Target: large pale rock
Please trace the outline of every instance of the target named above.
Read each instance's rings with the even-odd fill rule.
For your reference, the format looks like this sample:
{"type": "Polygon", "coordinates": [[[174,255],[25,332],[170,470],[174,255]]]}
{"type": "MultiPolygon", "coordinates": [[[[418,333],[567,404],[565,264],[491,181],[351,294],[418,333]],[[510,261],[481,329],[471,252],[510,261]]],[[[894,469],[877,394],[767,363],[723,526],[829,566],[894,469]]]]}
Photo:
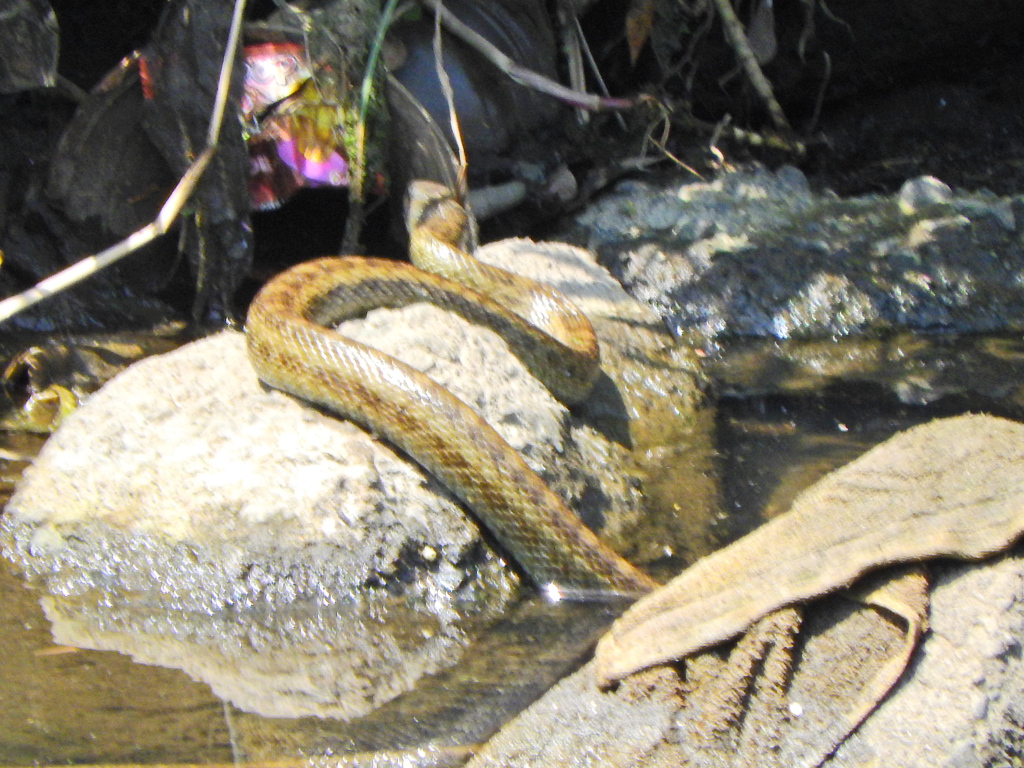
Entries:
{"type": "MultiPolygon", "coordinates": [[[[241,707],[271,715],[357,716],[414,685],[418,677],[455,662],[469,632],[499,615],[515,593],[517,578],[452,496],[414,463],[355,426],[261,385],[248,364],[241,333],[226,332],[133,366],[94,395],[51,439],[7,508],[0,534],[4,554],[48,594],[43,602],[59,642],[128,652],[141,661],[179,666],[241,707]]],[[[518,242],[497,255],[521,271],[555,278],[597,321],[608,361],[617,359],[579,419],[550,397],[494,334],[427,305],[374,313],[346,324],[345,331],[418,367],[478,410],[587,521],[607,530],[613,543],[635,553],[629,537],[642,514],[640,465],[631,454],[632,443],[654,456],[658,443],[693,429],[686,417],[700,400],[695,366],[683,353],[663,353],[669,340],[649,312],[634,302],[580,250],[558,246],[539,256],[537,245],[518,242]],[[652,394],[671,398],[672,431],[652,394]],[[656,424],[656,430],[638,433],[633,417],[656,424]]],[[[703,465],[693,473],[710,490],[703,465]]]]}

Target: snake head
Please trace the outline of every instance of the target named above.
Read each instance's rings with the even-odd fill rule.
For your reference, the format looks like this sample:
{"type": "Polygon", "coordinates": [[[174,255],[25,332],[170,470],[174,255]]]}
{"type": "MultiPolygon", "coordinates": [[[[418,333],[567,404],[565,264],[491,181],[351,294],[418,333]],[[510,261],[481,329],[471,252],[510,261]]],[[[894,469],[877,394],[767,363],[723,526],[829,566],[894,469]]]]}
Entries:
{"type": "Polygon", "coordinates": [[[466,209],[459,201],[455,192],[444,185],[431,181],[415,180],[410,183],[406,197],[406,224],[410,235],[427,235],[447,244],[466,250],[470,247],[471,230],[469,214],[466,209]]]}

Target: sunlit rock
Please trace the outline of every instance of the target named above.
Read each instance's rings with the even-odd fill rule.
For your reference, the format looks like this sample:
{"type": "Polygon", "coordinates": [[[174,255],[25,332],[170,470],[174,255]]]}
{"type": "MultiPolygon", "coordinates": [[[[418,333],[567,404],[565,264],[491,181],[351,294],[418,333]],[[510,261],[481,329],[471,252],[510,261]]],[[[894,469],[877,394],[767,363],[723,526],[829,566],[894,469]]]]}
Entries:
{"type": "MultiPolygon", "coordinates": [[[[356,717],[413,686],[419,677],[456,662],[471,633],[499,615],[516,595],[517,576],[448,492],[415,464],[357,427],[261,385],[248,364],[241,333],[226,332],[131,367],[90,399],[50,441],[12,500],[2,521],[2,551],[45,593],[44,604],[59,643],[127,652],[137,660],[180,667],[244,709],[276,716],[356,717]]],[[[643,510],[644,461],[662,460],[682,438],[697,439],[692,413],[701,402],[699,370],[687,351],[674,351],[656,316],[632,300],[578,249],[554,246],[538,257],[536,245],[518,240],[504,250],[509,266],[558,282],[595,320],[605,351],[606,371],[589,402],[575,416],[546,392],[493,333],[425,305],[375,313],[347,324],[348,332],[421,368],[478,410],[580,515],[627,555],[652,558],[685,549],[687,528],[655,514],[650,544],[636,534],[643,510]]],[[[692,493],[689,505],[707,518],[714,496],[708,465],[693,461],[675,472],[692,493]]]]}
{"type": "Polygon", "coordinates": [[[937,178],[925,177],[908,180],[897,195],[872,195],[843,199],[829,192],[812,192],[801,171],[787,166],[775,172],[755,166],[720,173],[713,181],[663,185],[632,181],[623,183],[580,215],[566,233],[569,239],[589,247],[634,296],[656,309],[675,332],[709,344],[727,338],[816,339],[904,331],[974,333],[1024,328],[1024,254],[1016,224],[1022,211],[1020,200],[984,193],[955,192],[937,178]]]}

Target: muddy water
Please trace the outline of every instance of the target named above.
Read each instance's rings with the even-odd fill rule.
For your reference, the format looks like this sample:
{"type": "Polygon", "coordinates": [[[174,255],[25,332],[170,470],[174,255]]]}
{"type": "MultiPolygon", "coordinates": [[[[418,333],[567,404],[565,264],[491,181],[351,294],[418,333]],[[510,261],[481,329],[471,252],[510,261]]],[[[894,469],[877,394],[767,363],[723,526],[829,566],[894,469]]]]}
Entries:
{"type": "Polygon", "coordinates": [[[0,677],[0,762],[10,765],[27,765],[45,763],[212,762],[231,762],[229,734],[223,705],[202,685],[173,670],[137,665],[119,654],[79,650],[54,646],[36,594],[27,589],[5,569],[0,569],[0,601],[4,607],[0,621],[0,647],[4,648],[0,677]]]}
{"type": "MultiPolygon", "coordinates": [[[[0,566],[0,705],[0,765],[79,763],[122,765],[132,763],[230,763],[239,755],[294,762],[302,752],[354,751],[366,756],[375,733],[413,734],[415,696],[399,703],[352,731],[326,720],[274,721],[238,712],[179,671],[136,664],[123,655],[54,646],[36,594],[0,566]]],[[[722,510],[716,518],[704,522],[706,539],[724,544],[786,508],[795,493],[897,431],[935,417],[978,410],[1024,420],[1018,382],[1024,382],[1024,342],[1003,338],[948,344],[928,356],[930,369],[914,368],[919,377],[938,373],[961,384],[945,386],[939,398],[907,398],[903,374],[866,376],[855,345],[832,357],[855,361],[856,375],[843,375],[830,368],[828,379],[795,378],[790,364],[783,380],[764,376],[778,350],[737,349],[710,364],[722,390],[716,426],[722,484],[722,510]]],[[[536,694],[515,688],[511,682],[542,662],[525,654],[514,658],[516,634],[540,647],[565,638],[567,625],[577,630],[569,646],[578,657],[617,610],[615,606],[547,612],[527,603],[489,638],[477,664],[510,672],[505,682],[464,694],[468,703],[456,706],[427,690],[419,693],[420,704],[433,704],[431,718],[449,718],[452,741],[420,753],[420,764],[458,764],[475,742],[487,737],[472,710],[507,703],[510,715],[536,694]]],[[[42,444],[38,437],[15,434],[4,446],[0,487],[8,495],[25,458],[42,444]]],[[[552,678],[573,666],[560,656],[546,673],[552,678]]],[[[392,755],[411,756],[402,738],[391,740],[392,755]]]]}

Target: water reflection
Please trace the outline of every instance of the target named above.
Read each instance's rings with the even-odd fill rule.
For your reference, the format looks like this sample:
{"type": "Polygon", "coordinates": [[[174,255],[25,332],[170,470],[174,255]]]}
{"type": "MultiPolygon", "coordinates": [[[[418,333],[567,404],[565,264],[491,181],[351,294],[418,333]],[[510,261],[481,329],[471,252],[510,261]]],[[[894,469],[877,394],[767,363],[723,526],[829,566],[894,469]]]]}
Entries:
{"type": "MultiPolygon", "coordinates": [[[[457,764],[495,727],[493,719],[479,716],[501,708],[508,717],[577,663],[620,605],[547,607],[528,601],[484,635],[466,659],[471,669],[457,680],[443,675],[425,678],[424,685],[349,726],[319,718],[275,719],[242,713],[221,702],[208,688],[179,671],[137,664],[117,653],[75,650],[56,646],[35,594],[5,569],[0,567],[0,647],[5,648],[0,679],[0,764],[87,762],[230,763],[233,759],[294,760],[301,754],[351,754],[354,761],[368,760],[382,745],[394,759],[414,758],[425,765],[457,764]],[[525,670],[539,671],[534,688],[522,687],[525,670]],[[488,668],[504,675],[504,680],[483,675],[488,668]]],[[[1020,419],[1023,415],[1018,382],[1024,381],[1024,346],[1018,338],[912,340],[821,345],[746,344],[709,363],[723,391],[716,422],[723,512],[707,522],[706,538],[722,544],[742,535],[764,519],[784,510],[797,492],[899,430],[935,417],[980,410],[1020,419]],[[908,389],[907,381],[924,382],[908,389]]],[[[16,461],[39,444],[19,438],[0,455],[7,491],[24,462],[16,461]]]]}

